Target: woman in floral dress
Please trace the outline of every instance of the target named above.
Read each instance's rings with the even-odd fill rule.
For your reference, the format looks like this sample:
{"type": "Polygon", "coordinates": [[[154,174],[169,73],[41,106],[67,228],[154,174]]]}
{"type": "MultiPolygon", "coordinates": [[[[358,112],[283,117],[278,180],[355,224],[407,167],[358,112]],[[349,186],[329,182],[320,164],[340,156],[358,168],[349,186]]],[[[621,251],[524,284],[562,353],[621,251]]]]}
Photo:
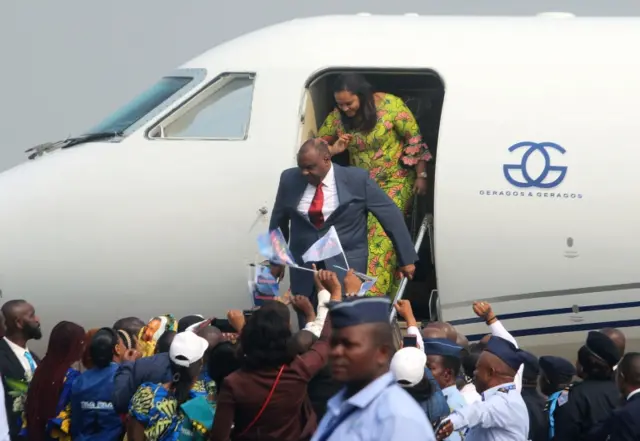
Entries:
{"type": "Polygon", "coordinates": [[[132,397],[129,409],[129,419],[127,425],[127,441],[180,441],[185,440],[206,441],[215,416],[215,384],[206,376],[202,376],[203,358],[208,347],[208,342],[193,332],[187,331],[176,334],[171,344],[169,355],[173,377],[171,382],[163,384],[143,383],[132,397]]]}
{"type": "MultiPolygon", "coordinates": [[[[370,84],[360,74],[346,74],[338,76],[333,89],[336,106],[319,129],[318,136],[329,143],[332,156],[348,150],[351,165],[367,169],[371,177],[385,191],[404,213],[413,194],[425,195],[427,188],[426,163],[432,156],[423,140],[417,123],[412,113],[401,99],[388,93],[374,93],[370,84]]],[[[369,258],[368,263],[368,274],[377,278],[376,284],[367,294],[376,296],[394,294],[399,278],[396,274],[397,258],[391,241],[376,218],[370,214],[368,221],[369,258]]]]}

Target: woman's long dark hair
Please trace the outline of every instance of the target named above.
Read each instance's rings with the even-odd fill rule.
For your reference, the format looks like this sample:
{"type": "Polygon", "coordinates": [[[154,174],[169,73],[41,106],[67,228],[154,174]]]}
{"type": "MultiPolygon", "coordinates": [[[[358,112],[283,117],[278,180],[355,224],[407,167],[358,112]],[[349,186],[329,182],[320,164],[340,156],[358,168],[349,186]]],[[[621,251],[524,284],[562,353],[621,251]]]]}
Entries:
{"type": "Polygon", "coordinates": [[[282,365],[291,362],[292,358],[288,351],[287,343],[291,336],[289,322],[285,321],[282,314],[274,308],[261,308],[253,313],[243,329],[240,337],[241,349],[244,356],[243,362],[246,368],[254,370],[276,368],[282,365]]]}
{"type": "Polygon", "coordinates": [[[201,359],[187,367],[171,363],[171,370],[173,375],[171,389],[179,405],[189,400],[191,391],[193,384],[197,379],[201,371],[203,361],[201,359]]]}
{"type": "Polygon", "coordinates": [[[62,321],[53,328],[50,338],[46,355],[37,368],[29,387],[26,404],[26,417],[28,425],[27,436],[28,441],[42,441],[46,439],[45,433],[47,424],[50,419],[56,416],[56,409],[64,384],[65,375],[72,364],[79,361],[83,354],[86,336],[84,328],[72,322],[62,321]]]}
{"type": "Polygon", "coordinates": [[[89,351],[94,367],[101,369],[107,367],[112,363],[115,349],[119,342],[117,332],[110,328],[100,328],[94,335],[90,343],[89,351]]]}
{"type": "Polygon", "coordinates": [[[344,91],[352,93],[358,96],[360,105],[355,117],[349,117],[339,109],[341,116],[341,121],[344,127],[348,131],[361,131],[367,133],[371,131],[376,126],[378,118],[373,89],[371,85],[363,75],[355,73],[340,74],[334,82],[333,91],[334,94],[344,91]]]}

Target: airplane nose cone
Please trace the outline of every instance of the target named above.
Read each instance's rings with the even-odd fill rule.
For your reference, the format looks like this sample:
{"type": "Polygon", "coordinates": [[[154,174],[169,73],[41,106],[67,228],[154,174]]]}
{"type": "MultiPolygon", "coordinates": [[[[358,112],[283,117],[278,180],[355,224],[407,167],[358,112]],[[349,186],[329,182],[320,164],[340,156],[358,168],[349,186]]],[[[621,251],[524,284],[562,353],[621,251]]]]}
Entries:
{"type": "Polygon", "coordinates": [[[245,254],[234,234],[229,234],[237,223],[236,211],[228,208],[243,205],[221,190],[224,176],[211,172],[211,166],[198,155],[182,155],[176,161],[176,152],[169,149],[157,152],[158,146],[132,143],[110,144],[93,143],[56,152],[25,163],[0,174],[0,288],[3,294],[2,301],[23,298],[33,303],[37,311],[42,311],[43,328],[47,333],[59,320],[71,320],[92,327],[110,326],[117,318],[128,316],[146,317],[158,313],[188,314],[195,310],[215,314],[230,308],[245,308],[248,302],[245,254]],[[240,288],[242,295],[229,294],[240,288]]]}

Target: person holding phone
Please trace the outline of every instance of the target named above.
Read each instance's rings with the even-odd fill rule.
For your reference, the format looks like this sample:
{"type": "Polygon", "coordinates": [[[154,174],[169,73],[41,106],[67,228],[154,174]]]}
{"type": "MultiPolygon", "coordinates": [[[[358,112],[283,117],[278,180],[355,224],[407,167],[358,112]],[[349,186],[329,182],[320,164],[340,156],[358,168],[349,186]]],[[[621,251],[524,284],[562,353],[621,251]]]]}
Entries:
{"type": "Polygon", "coordinates": [[[417,347],[417,337],[414,335],[408,335],[403,337],[403,342],[402,346],[403,348],[408,347],[417,347]]]}
{"type": "MultiPolygon", "coordinates": [[[[431,371],[435,379],[438,383],[446,399],[450,410],[453,411],[460,409],[467,404],[463,396],[456,386],[456,380],[461,368],[461,354],[462,348],[448,339],[430,338],[432,339],[424,339],[425,351],[428,355],[427,366],[431,371]]],[[[452,441],[463,440],[464,431],[454,431],[446,440],[452,441]]]]}
{"type": "MultiPolygon", "coordinates": [[[[403,344],[403,348],[396,352],[391,361],[390,370],[399,385],[416,401],[423,411],[434,428],[445,417],[451,413],[445,397],[430,371],[426,366],[427,361],[427,357],[422,349],[416,347],[403,344]]],[[[404,343],[409,343],[414,339],[406,339],[404,343]]]]}

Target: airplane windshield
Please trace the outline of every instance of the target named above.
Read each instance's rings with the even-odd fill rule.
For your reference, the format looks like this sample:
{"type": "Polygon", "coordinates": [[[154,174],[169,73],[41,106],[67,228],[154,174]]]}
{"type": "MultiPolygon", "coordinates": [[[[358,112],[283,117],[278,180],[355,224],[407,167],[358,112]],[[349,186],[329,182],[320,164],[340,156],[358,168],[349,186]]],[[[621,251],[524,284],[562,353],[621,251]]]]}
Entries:
{"type": "Polygon", "coordinates": [[[84,134],[89,135],[95,133],[122,133],[124,132],[143,118],[190,83],[195,78],[184,76],[169,76],[163,78],[158,82],[123,107],[118,110],[101,123],[84,134]]]}

